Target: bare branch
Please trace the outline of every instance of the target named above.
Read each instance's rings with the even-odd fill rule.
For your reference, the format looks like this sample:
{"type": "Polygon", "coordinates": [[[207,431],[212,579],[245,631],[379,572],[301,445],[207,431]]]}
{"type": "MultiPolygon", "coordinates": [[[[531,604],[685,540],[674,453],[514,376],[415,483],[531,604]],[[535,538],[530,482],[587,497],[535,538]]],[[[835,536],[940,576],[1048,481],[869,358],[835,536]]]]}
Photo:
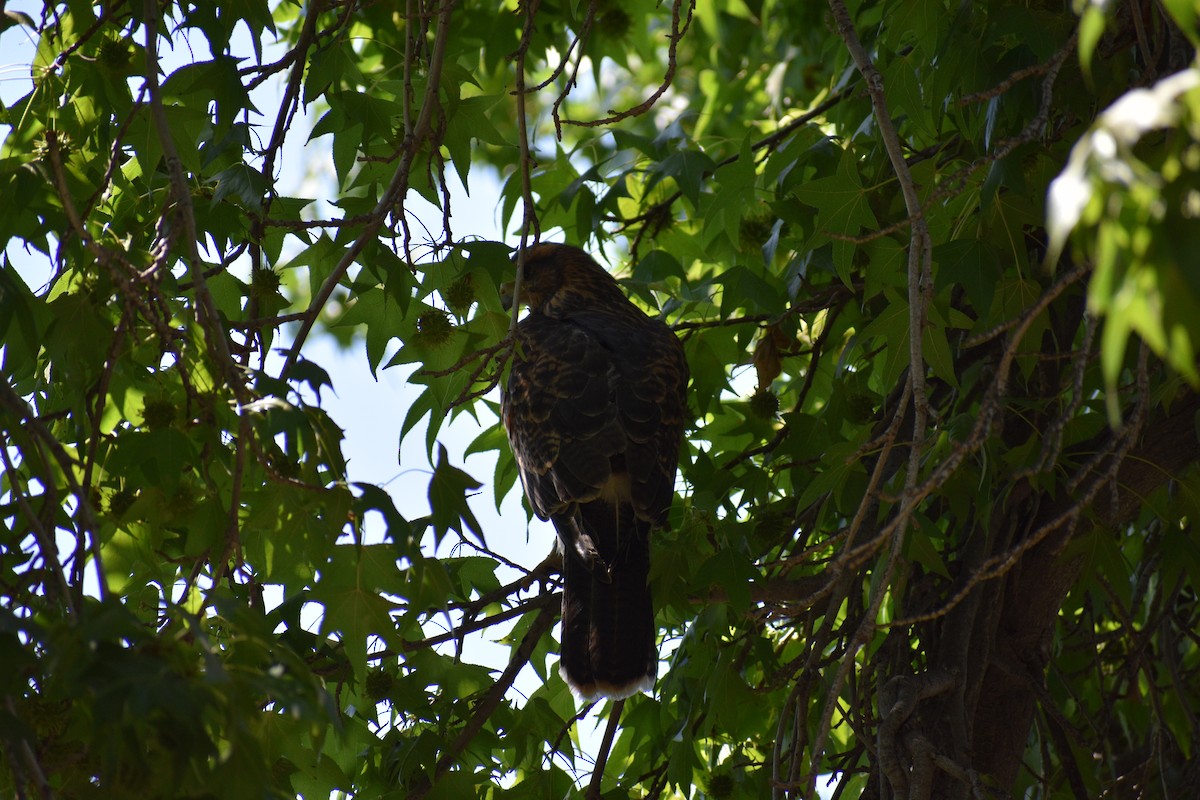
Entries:
{"type": "Polygon", "coordinates": [[[686,19],[682,19],[682,8],[684,0],[674,0],[672,8],[672,23],[671,32],[668,36],[668,46],[667,67],[663,80],[659,86],[646,100],[634,107],[621,111],[609,110],[609,117],[593,120],[562,119],[562,124],[584,127],[598,127],[611,124],[632,117],[638,116],[650,110],[672,84],[677,68],[677,46],[690,26],[695,8],[695,0],[688,0],[686,19]]]}
{"type": "MultiPolygon", "coordinates": [[[[162,100],[159,80],[158,39],[158,8],[155,0],[144,0],[146,38],[146,84],[152,116],[168,169],[175,217],[182,221],[182,233],[170,232],[160,243],[159,265],[167,263],[174,238],[181,238],[188,268],[193,280],[197,320],[204,332],[206,344],[217,367],[241,407],[248,405],[250,398],[243,373],[231,354],[228,340],[215,302],[209,289],[197,247],[197,231],[191,192],[173,136],[162,100]]],[[[235,460],[235,479],[231,485],[225,548],[221,559],[212,565],[214,583],[224,575],[230,557],[239,547],[241,475],[245,451],[253,434],[248,415],[239,413],[235,460]]],[[[167,216],[165,212],[159,228],[165,232],[167,216]]]]}
{"type": "Polygon", "coordinates": [[[586,795],[589,800],[600,800],[601,795],[600,791],[606,764],[625,703],[624,698],[612,704],[606,729],[596,759],[591,780],[586,795]]]}

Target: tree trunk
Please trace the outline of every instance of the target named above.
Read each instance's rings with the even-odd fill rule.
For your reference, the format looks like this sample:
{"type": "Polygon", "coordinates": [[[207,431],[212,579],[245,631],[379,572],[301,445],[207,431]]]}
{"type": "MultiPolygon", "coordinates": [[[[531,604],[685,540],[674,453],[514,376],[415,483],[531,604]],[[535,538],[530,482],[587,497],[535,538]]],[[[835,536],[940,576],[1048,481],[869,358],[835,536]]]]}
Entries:
{"type": "MultiPolygon", "coordinates": [[[[1106,483],[1088,508],[1078,508],[1078,496],[1053,497],[1034,493],[1026,481],[1014,488],[995,519],[993,539],[980,555],[1004,559],[1033,534],[1045,537],[1027,549],[1004,576],[979,583],[967,598],[931,626],[935,657],[926,674],[949,674],[955,677],[953,688],[930,699],[905,727],[904,742],[919,744],[908,752],[911,774],[920,776],[920,741],[931,741],[937,767],[927,793],[913,782],[908,796],[953,799],[971,797],[971,780],[1007,789],[1017,778],[1028,744],[1051,655],[1051,644],[1060,609],[1084,565],[1084,558],[1063,554],[1074,535],[1117,535],[1140,506],[1140,501],[1200,459],[1194,423],[1200,404],[1200,396],[1189,393],[1164,416],[1147,422],[1141,440],[1117,466],[1103,463],[1098,478],[1106,483]]],[[[971,580],[985,559],[967,556],[963,580],[971,580]]],[[[1096,452],[1104,444],[1091,443],[1079,452],[1096,452]]]]}

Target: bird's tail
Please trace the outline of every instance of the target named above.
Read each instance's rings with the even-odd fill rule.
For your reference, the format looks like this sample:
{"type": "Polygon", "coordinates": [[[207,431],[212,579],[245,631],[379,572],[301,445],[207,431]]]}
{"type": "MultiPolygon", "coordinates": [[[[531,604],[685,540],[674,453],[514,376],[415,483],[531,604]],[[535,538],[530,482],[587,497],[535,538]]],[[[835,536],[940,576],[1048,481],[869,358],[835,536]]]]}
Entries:
{"type": "Polygon", "coordinates": [[[653,687],[657,666],[654,615],[648,579],[650,523],[636,518],[630,505],[598,501],[580,506],[578,521],[594,542],[600,563],[589,564],[571,552],[564,553],[563,572],[562,643],[560,673],[575,692],[588,701],[597,697],[621,699],[653,687]]]}

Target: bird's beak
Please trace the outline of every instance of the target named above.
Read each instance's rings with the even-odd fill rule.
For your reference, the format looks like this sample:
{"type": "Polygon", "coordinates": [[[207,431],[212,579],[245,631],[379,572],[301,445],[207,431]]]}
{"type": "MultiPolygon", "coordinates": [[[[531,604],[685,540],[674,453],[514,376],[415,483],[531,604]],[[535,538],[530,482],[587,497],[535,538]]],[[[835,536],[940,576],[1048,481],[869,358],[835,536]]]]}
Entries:
{"type": "Polygon", "coordinates": [[[514,282],[503,282],[499,288],[499,292],[502,305],[505,310],[511,310],[514,300],[513,294],[515,287],[514,282]]]}

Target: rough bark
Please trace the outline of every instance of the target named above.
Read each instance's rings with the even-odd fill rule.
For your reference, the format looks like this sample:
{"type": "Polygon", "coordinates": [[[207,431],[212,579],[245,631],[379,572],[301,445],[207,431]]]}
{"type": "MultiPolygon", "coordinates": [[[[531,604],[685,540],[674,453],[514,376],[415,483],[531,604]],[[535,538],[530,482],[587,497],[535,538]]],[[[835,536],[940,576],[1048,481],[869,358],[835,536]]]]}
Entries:
{"type": "MultiPolygon", "coordinates": [[[[1194,432],[1195,417],[1200,408],[1200,396],[1189,393],[1164,415],[1147,423],[1139,443],[1123,458],[1108,491],[1101,492],[1076,525],[1062,525],[1025,553],[1008,575],[977,588],[975,595],[952,610],[939,628],[933,670],[947,670],[960,677],[951,693],[932,699],[924,713],[925,735],[949,762],[939,773],[928,796],[939,798],[969,798],[972,775],[986,784],[1007,788],[1015,782],[1028,742],[1049,661],[1051,643],[1060,611],[1084,564],[1062,552],[1073,536],[1090,534],[1097,526],[1113,534],[1131,521],[1144,498],[1200,460],[1200,445],[1194,432]],[[955,775],[952,764],[964,768],[955,775]]],[[[1078,501],[1072,496],[1047,497],[1033,492],[1026,483],[1012,492],[996,522],[991,555],[996,555],[1021,540],[1009,541],[1003,531],[1035,532],[1070,511],[1078,501]]]]}

